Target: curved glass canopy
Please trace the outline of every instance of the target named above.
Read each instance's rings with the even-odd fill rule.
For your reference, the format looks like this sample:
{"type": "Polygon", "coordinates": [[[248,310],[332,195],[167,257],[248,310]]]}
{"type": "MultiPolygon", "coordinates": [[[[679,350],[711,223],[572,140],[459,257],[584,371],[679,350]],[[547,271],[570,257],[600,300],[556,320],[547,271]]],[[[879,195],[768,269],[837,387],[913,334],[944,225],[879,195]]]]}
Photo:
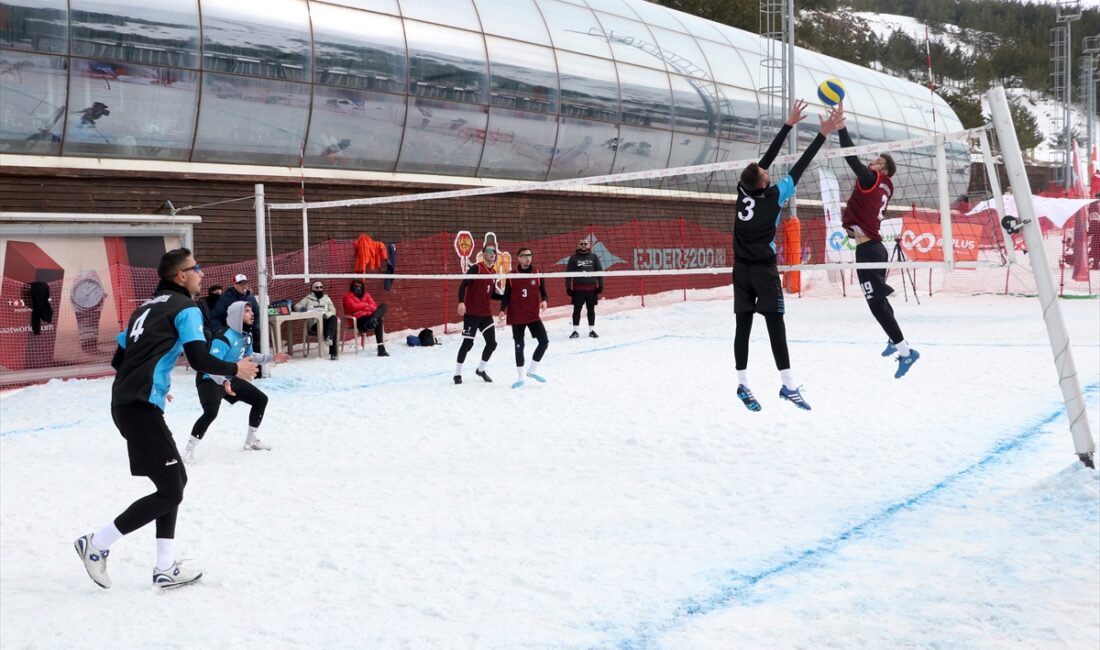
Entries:
{"type": "MultiPolygon", "coordinates": [[[[531,180],[553,179],[680,166],[754,157],[773,137],[766,97],[758,92],[763,76],[759,36],[638,0],[213,0],[0,0],[0,152],[8,153],[316,167],[531,180]]],[[[914,137],[962,127],[948,106],[921,86],[802,49],[796,53],[797,93],[816,101],[816,81],[836,75],[847,85],[849,129],[858,144],[914,137]]],[[[951,169],[969,169],[965,152],[953,147],[949,153],[951,169]]],[[[932,160],[910,160],[913,171],[928,173],[932,160]]],[[[963,186],[969,173],[956,173],[951,183],[963,186]]]]}

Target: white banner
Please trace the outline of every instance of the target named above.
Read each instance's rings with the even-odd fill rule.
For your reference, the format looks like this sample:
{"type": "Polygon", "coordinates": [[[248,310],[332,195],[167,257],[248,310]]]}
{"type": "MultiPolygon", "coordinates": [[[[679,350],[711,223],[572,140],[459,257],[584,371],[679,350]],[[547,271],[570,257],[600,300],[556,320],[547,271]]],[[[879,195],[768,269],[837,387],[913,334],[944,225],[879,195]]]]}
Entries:
{"type": "Polygon", "coordinates": [[[822,203],[826,220],[826,231],[825,262],[854,262],[854,243],[850,241],[842,226],[842,213],[839,184],[835,175],[828,169],[821,167],[819,173],[822,203]]]}

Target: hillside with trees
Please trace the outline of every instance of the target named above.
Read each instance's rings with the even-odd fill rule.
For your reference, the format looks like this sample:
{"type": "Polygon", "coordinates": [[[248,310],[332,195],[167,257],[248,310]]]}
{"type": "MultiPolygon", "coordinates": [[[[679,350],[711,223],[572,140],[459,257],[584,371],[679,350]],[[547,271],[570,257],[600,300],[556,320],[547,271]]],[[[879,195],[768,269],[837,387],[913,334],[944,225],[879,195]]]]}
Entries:
{"type": "MultiPolygon", "coordinates": [[[[1022,89],[1034,97],[1046,96],[1050,89],[1050,29],[1056,26],[1056,9],[1053,5],[987,0],[894,0],[887,4],[877,0],[797,0],[796,45],[924,84],[928,83],[926,44],[897,29],[883,38],[857,13],[888,11],[893,14],[911,17],[928,25],[935,89],[951,105],[967,128],[983,123],[980,96],[994,84],[1022,89]]],[[[760,32],[759,0],[657,0],[660,4],[753,32],[760,32]]],[[[1016,99],[1013,108],[1022,148],[1030,149],[1043,140],[1034,116],[1016,99]]],[[[1094,2],[1083,2],[1082,6],[1091,5],[1072,26],[1074,52],[1079,50],[1082,37],[1100,34],[1100,7],[1094,2]]],[[[1079,56],[1074,53],[1072,62],[1075,87],[1080,79],[1079,56]]]]}

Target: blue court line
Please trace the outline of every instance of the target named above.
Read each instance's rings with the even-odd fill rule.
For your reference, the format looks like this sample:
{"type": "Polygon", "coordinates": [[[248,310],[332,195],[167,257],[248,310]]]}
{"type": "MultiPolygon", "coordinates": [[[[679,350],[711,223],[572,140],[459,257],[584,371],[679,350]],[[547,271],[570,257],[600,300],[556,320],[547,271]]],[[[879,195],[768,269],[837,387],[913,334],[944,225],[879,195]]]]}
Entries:
{"type": "MultiPolygon", "coordinates": [[[[939,496],[947,488],[1003,459],[1007,453],[1018,450],[1041,434],[1044,428],[1065,415],[1065,406],[1060,406],[1034,424],[1014,436],[997,443],[982,459],[961,470],[948,475],[929,489],[886,507],[860,523],[772,565],[750,574],[743,574],[733,570],[723,572],[729,579],[728,583],[720,586],[718,592],[710,596],[684,599],[666,621],[659,622],[645,621],[636,625],[634,634],[615,643],[615,647],[624,650],[635,650],[658,647],[660,634],[675,628],[688,618],[708,614],[750,600],[754,587],[770,578],[819,566],[843,547],[889,524],[895,515],[924,504],[939,496]]],[[[1095,383],[1082,390],[1087,397],[1100,392],[1100,383],[1095,383]]],[[[599,623],[592,626],[597,629],[608,629],[609,624],[599,623]]]]}

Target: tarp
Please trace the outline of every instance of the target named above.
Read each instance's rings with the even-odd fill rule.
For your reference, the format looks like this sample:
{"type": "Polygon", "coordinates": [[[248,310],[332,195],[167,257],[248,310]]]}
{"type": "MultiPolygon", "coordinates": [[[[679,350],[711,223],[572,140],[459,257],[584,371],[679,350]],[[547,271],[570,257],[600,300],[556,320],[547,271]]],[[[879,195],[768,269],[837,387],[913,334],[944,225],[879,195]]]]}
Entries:
{"type": "MultiPolygon", "coordinates": [[[[1063,228],[1072,216],[1086,206],[1098,200],[1096,199],[1081,199],[1053,198],[1033,196],[1033,203],[1037,217],[1045,217],[1059,229],[1063,228]]],[[[1003,196],[1006,214],[1019,217],[1014,197],[1008,193],[1003,196]]],[[[995,202],[991,199],[982,202],[973,207],[967,214],[974,215],[986,210],[995,210],[995,202]]]]}

